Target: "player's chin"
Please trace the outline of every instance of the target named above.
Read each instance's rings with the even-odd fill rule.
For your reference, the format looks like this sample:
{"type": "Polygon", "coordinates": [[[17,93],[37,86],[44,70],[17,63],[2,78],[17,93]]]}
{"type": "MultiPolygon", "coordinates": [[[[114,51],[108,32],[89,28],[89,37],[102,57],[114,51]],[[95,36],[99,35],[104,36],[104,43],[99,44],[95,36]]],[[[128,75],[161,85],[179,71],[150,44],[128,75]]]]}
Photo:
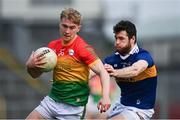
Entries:
{"type": "Polygon", "coordinates": [[[73,38],[70,36],[63,36],[63,39],[68,42],[69,41],[73,38]]]}

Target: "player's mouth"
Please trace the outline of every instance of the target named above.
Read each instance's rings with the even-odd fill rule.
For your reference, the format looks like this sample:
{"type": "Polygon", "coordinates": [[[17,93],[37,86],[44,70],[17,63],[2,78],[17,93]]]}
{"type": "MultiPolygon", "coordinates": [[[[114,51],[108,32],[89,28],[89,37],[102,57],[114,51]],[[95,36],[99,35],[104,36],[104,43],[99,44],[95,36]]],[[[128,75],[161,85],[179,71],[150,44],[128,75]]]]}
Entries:
{"type": "Polygon", "coordinates": [[[71,35],[67,34],[62,35],[67,38],[71,37],[71,35]]]}

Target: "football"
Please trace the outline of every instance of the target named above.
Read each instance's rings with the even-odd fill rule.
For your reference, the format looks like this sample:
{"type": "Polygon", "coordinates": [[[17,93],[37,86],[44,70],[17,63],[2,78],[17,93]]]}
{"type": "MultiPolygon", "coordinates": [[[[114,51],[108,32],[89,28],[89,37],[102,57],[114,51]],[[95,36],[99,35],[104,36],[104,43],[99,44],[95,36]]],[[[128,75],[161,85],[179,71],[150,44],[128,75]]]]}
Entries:
{"type": "Polygon", "coordinates": [[[46,57],[42,60],[46,62],[42,67],[43,67],[43,70],[41,71],[46,72],[48,72],[52,70],[53,70],[56,65],[57,61],[57,56],[55,52],[51,49],[47,47],[42,47],[38,49],[35,51],[35,54],[42,54],[46,57]]]}

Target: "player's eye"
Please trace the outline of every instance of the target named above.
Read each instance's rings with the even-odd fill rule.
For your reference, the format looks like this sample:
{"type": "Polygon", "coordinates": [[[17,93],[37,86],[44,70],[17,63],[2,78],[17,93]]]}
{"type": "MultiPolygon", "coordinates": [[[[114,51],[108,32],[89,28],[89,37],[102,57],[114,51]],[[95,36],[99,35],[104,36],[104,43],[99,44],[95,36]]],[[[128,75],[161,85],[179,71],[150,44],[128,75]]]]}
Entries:
{"type": "Polygon", "coordinates": [[[69,26],[65,24],[61,24],[62,27],[66,29],[68,29],[68,28],[72,30],[76,28],[76,26],[69,26]]]}

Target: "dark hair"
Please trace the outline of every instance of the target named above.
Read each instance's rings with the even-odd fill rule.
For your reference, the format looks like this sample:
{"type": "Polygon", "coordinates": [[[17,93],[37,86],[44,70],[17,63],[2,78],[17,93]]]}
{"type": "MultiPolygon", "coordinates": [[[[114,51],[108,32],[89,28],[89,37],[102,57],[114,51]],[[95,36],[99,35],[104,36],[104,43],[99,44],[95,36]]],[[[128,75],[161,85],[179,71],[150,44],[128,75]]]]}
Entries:
{"type": "Polygon", "coordinates": [[[136,34],[137,30],[136,32],[136,27],[132,22],[128,21],[125,21],[123,20],[119,22],[113,27],[113,31],[115,34],[121,31],[126,31],[129,38],[133,38],[131,37],[135,36],[135,44],[136,42],[136,34]]]}

